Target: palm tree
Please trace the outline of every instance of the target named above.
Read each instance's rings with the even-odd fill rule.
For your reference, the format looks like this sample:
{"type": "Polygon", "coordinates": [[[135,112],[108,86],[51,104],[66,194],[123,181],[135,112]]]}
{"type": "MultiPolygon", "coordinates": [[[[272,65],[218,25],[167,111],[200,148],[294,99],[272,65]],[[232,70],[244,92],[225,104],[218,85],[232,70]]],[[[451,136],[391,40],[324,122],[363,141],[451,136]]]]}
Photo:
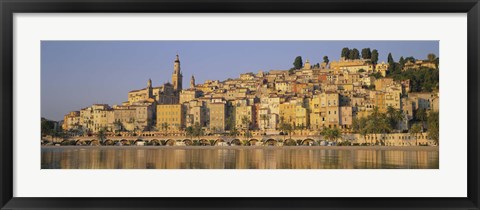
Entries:
{"type": "Polygon", "coordinates": [[[428,126],[428,134],[427,132],[428,137],[435,141],[438,146],[439,142],[439,113],[437,112],[433,112],[433,111],[429,113],[428,118],[427,124],[428,126]]]}
{"type": "Polygon", "coordinates": [[[115,128],[115,131],[121,131],[125,128],[124,127],[121,121],[119,120],[115,120],[113,124],[114,124],[115,128]]]}
{"type": "Polygon", "coordinates": [[[369,133],[373,133],[375,138],[376,144],[377,142],[377,133],[383,132],[382,131],[385,126],[383,123],[386,121],[382,120],[385,118],[381,112],[380,114],[378,107],[374,107],[373,111],[372,112],[369,116],[368,119],[367,128],[369,131],[369,133]]]}
{"type": "Polygon", "coordinates": [[[422,129],[420,125],[421,124],[416,123],[412,125],[409,131],[410,133],[415,139],[416,144],[414,145],[418,145],[418,141],[417,137],[418,133],[420,133],[422,129]]]}
{"type": "Polygon", "coordinates": [[[416,111],[415,116],[416,120],[421,122],[423,126],[427,119],[427,114],[426,110],[422,108],[418,108],[416,111]]]}
{"type": "Polygon", "coordinates": [[[161,124],[161,129],[165,131],[163,132],[167,135],[165,136],[168,136],[168,130],[169,126],[168,122],[165,122],[161,124]]]}
{"type": "Polygon", "coordinates": [[[397,127],[398,123],[402,121],[404,118],[403,111],[398,109],[398,110],[391,106],[388,106],[387,109],[387,117],[390,125],[392,129],[395,129],[397,127]]]}
{"type": "Polygon", "coordinates": [[[288,133],[289,137],[289,139],[292,139],[292,133],[294,129],[292,125],[288,123],[286,123],[285,126],[284,130],[288,133]]]}
{"type": "Polygon", "coordinates": [[[245,134],[246,139],[247,138],[244,142],[244,146],[248,146],[249,145],[249,141],[248,138],[249,140],[252,136],[252,133],[249,131],[248,130],[245,134]]]}
{"type": "Polygon", "coordinates": [[[229,134],[229,135],[234,137],[238,136],[239,132],[237,128],[235,127],[234,127],[230,129],[229,134]]]}
{"type": "Polygon", "coordinates": [[[336,128],[325,128],[319,133],[323,136],[330,141],[335,141],[337,144],[337,139],[341,137],[341,132],[338,128],[334,127],[336,128]]]}
{"type": "Polygon", "coordinates": [[[247,116],[243,116],[241,120],[242,121],[242,125],[245,127],[245,137],[247,138],[246,136],[250,129],[250,125],[251,121],[249,120],[247,116]]]}
{"type": "Polygon", "coordinates": [[[106,130],[105,128],[101,128],[97,133],[97,136],[101,143],[102,144],[104,144],[104,142],[106,138],[106,130]]]}
{"type": "Polygon", "coordinates": [[[369,133],[369,129],[367,125],[368,123],[368,119],[363,117],[359,118],[354,117],[352,123],[352,127],[355,132],[357,132],[364,137],[364,142],[366,142],[366,137],[369,133]]]}
{"type": "Polygon", "coordinates": [[[194,127],[193,128],[193,134],[196,138],[197,137],[198,140],[200,140],[199,137],[204,135],[203,130],[199,123],[195,123],[194,127]]]}
{"type": "Polygon", "coordinates": [[[189,137],[193,139],[194,132],[194,128],[191,126],[189,126],[185,129],[187,137],[189,136],[189,137]]]}
{"type": "MultiPolygon", "coordinates": [[[[377,131],[382,134],[390,133],[392,129],[392,128],[388,120],[385,115],[386,114],[382,114],[382,118],[377,122],[377,131]]],[[[382,136],[381,140],[380,138],[380,144],[381,142],[384,146],[385,144],[385,143],[382,136]]]]}

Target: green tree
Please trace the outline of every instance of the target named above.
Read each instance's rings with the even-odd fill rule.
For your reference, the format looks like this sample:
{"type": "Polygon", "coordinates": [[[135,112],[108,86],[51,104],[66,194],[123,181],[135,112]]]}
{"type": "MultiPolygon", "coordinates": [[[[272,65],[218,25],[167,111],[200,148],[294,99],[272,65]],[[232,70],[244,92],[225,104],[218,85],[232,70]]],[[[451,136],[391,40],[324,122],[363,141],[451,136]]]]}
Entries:
{"type": "Polygon", "coordinates": [[[297,70],[302,68],[303,67],[303,63],[302,58],[301,56],[297,56],[294,61],[293,65],[294,69],[298,69],[297,70]]]}
{"type": "Polygon", "coordinates": [[[438,144],[439,142],[439,113],[437,112],[430,112],[429,114],[427,123],[428,127],[427,133],[428,137],[432,139],[438,144]]]}
{"type": "Polygon", "coordinates": [[[404,118],[404,116],[402,110],[398,109],[393,108],[395,107],[389,106],[387,108],[387,117],[388,123],[389,123],[391,128],[394,129],[397,127],[398,123],[402,121],[404,118]]]}
{"type": "Polygon", "coordinates": [[[227,118],[226,121],[226,125],[228,130],[233,130],[231,129],[235,128],[235,119],[233,115],[234,114],[230,114],[227,118]]]}
{"type": "Polygon", "coordinates": [[[97,133],[97,137],[101,143],[102,144],[104,144],[104,142],[106,139],[106,128],[101,128],[97,133]]]}
{"type": "Polygon", "coordinates": [[[330,141],[333,141],[337,143],[337,139],[341,138],[341,132],[338,128],[334,127],[336,128],[325,128],[319,133],[323,136],[330,141]]]}
{"type": "Polygon", "coordinates": [[[348,56],[350,60],[360,59],[358,58],[360,58],[360,54],[358,50],[358,49],[355,48],[353,49],[349,52],[349,56],[348,56]]]}
{"type": "Polygon", "coordinates": [[[361,55],[363,59],[371,59],[372,53],[370,49],[371,48],[363,48],[361,52],[361,55]]]}
{"type": "Polygon", "coordinates": [[[429,62],[435,62],[436,58],[437,58],[435,54],[431,53],[427,55],[427,57],[429,62]]]}
{"type": "Polygon", "coordinates": [[[412,56],[407,57],[405,59],[405,63],[408,62],[415,63],[416,61],[416,59],[412,56]]]}
{"type": "Polygon", "coordinates": [[[290,140],[291,138],[291,134],[293,131],[293,126],[289,123],[282,122],[279,127],[282,132],[283,132],[284,140],[285,142],[285,137],[286,133],[288,133],[290,140]]]}
{"type": "Polygon", "coordinates": [[[244,134],[246,135],[243,135],[247,138],[248,138],[247,135],[248,132],[250,131],[251,123],[250,119],[246,116],[243,116],[241,119],[242,125],[244,128],[244,134]]]}
{"type": "Polygon", "coordinates": [[[247,130],[245,133],[246,140],[243,142],[244,146],[249,146],[250,144],[249,139],[252,138],[253,135],[252,134],[250,130],[247,130]]]}
{"type": "Polygon", "coordinates": [[[124,130],[124,126],[122,122],[120,120],[116,120],[114,121],[115,131],[122,131],[124,130]]]}
{"type": "Polygon", "coordinates": [[[376,72],[369,75],[372,76],[376,79],[382,78],[383,77],[381,73],[380,72],[376,72]]]}
{"type": "Polygon", "coordinates": [[[168,122],[165,122],[161,124],[161,128],[164,132],[164,134],[168,136],[168,130],[169,126],[168,122]]]}
{"type": "Polygon", "coordinates": [[[364,137],[364,142],[366,142],[366,136],[368,135],[370,130],[368,126],[368,119],[364,117],[359,118],[355,117],[354,116],[352,123],[352,128],[354,131],[358,133],[364,137]]]}
{"type": "Polygon", "coordinates": [[[323,58],[323,62],[327,64],[328,66],[329,60],[328,56],[324,56],[323,58]]]}
{"type": "Polygon", "coordinates": [[[389,53],[387,58],[387,62],[391,65],[395,64],[394,63],[394,60],[392,55],[393,54],[389,53]]]}
{"type": "Polygon", "coordinates": [[[422,126],[420,124],[416,123],[412,125],[409,131],[409,132],[415,139],[415,145],[418,145],[418,141],[417,137],[420,132],[421,132],[422,128],[422,126]]]}
{"type": "Polygon", "coordinates": [[[41,118],[41,135],[43,136],[50,135],[54,129],[55,128],[55,124],[54,121],[48,120],[44,118],[41,118]]]}
{"type": "Polygon", "coordinates": [[[372,49],[371,56],[371,61],[373,64],[377,64],[379,55],[377,50],[375,48],[373,51],[372,49]]]}
{"type": "Polygon", "coordinates": [[[378,107],[374,107],[371,114],[368,117],[367,125],[368,133],[373,133],[375,138],[376,143],[378,143],[377,134],[382,132],[384,129],[386,125],[385,124],[386,121],[383,120],[384,116],[379,111],[378,107]]]}
{"type": "Polygon", "coordinates": [[[192,139],[193,139],[194,133],[194,128],[192,126],[188,126],[185,130],[186,131],[186,135],[192,139]]]}
{"type": "Polygon", "coordinates": [[[238,136],[239,132],[237,128],[235,127],[233,127],[233,128],[229,130],[229,135],[233,137],[234,137],[238,136]]]}
{"type": "Polygon", "coordinates": [[[392,77],[395,81],[410,80],[411,92],[431,92],[434,90],[438,90],[439,86],[439,70],[425,67],[421,67],[420,69],[408,69],[404,71],[399,71],[392,75],[389,75],[389,77],[392,77]]]}
{"type": "Polygon", "coordinates": [[[397,65],[396,64],[391,53],[389,53],[388,56],[387,60],[389,65],[388,68],[388,73],[389,75],[398,73],[400,71],[397,71],[397,70],[399,66],[397,65]]]}
{"type": "Polygon", "coordinates": [[[401,56],[399,60],[399,63],[398,64],[400,69],[403,69],[404,67],[405,62],[406,62],[403,56],[401,56]]]}
{"type": "Polygon", "coordinates": [[[427,111],[423,108],[418,108],[416,111],[415,115],[415,119],[418,121],[422,122],[422,125],[425,121],[426,123],[427,117],[427,111]]]}
{"type": "Polygon", "coordinates": [[[341,52],[341,57],[342,57],[346,59],[348,59],[350,53],[350,49],[346,47],[344,47],[341,52]]]}
{"type": "Polygon", "coordinates": [[[199,140],[200,140],[199,137],[204,135],[203,129],[201,125],[198,122],[194,124],[193,129],[193,136],[194,136],[199,140]]]}

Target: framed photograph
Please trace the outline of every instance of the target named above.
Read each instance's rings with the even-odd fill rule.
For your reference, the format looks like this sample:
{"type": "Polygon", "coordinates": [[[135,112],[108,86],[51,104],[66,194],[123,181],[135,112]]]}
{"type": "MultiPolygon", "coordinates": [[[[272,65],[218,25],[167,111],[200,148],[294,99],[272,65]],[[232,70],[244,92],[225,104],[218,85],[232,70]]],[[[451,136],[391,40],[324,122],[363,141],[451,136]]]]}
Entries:
{"type": "Polygon", "coordinates": [[[477,0],[457,1],[450,0],[416,1],[274,1],[140,1],[6,1],[1,1],[1,124],[0,204],[2,209],[269,209],[373,209],[478,209],[478,174],[479,6],[477,0]]]}

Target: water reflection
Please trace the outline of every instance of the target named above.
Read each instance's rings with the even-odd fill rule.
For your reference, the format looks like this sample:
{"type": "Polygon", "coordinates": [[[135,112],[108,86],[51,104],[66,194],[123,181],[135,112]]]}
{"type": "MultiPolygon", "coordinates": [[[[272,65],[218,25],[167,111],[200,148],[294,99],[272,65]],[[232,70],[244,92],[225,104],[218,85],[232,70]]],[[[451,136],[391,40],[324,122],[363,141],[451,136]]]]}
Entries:
{"type": "Polygon", "coordinates": [[[388,169],[392,168],[411,169],[439,169],[439,154],[437,149],[428,148],[422,149],[358,149],[337,149],[314,147],[293,147],[289,148],[281,147],[264,147],[260,148],[242,147],[219,148],[193,147],[149,147],[42,147],[42,169],[388,169]]]}

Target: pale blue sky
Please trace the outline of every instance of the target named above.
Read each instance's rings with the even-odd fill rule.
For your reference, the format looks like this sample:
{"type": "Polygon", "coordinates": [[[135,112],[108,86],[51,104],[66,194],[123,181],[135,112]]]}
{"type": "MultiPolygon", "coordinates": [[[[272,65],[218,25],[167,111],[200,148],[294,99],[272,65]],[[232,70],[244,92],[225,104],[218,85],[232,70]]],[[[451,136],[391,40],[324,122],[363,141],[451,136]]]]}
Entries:
{"type": "Polygon", "coordinates": [[[184,86],[188,86],[191,75],[195,75],[197,83],[201,83],[206,80],[223,80],[236,77],[241,73],[262,70],[267,71],[273,69],[288,69],[292,67],[293,60],[297,56],[302,56],[304,61],[308,58],[312,64],[322,61],[322,57],[326,55],[332,60],[337,60],[343,47],[362,49],[368,47],[379,51],[379,61],[386,61],[387,56],[390,51],[396,60],[401,56],[413,56],[420,59],[425,59],[428,53],[434,53],[439,56],[439,41],[41,41],[41,116],[54,120],[61,120],[67,112],[77,110],[95,103],[119,104],[127,99],[127,94],[129,90],[144,88],[149,77],[155,87],[171,80],[171,74],[173,70],[173,61],[177,52],[180,56],[184,86]]]}

